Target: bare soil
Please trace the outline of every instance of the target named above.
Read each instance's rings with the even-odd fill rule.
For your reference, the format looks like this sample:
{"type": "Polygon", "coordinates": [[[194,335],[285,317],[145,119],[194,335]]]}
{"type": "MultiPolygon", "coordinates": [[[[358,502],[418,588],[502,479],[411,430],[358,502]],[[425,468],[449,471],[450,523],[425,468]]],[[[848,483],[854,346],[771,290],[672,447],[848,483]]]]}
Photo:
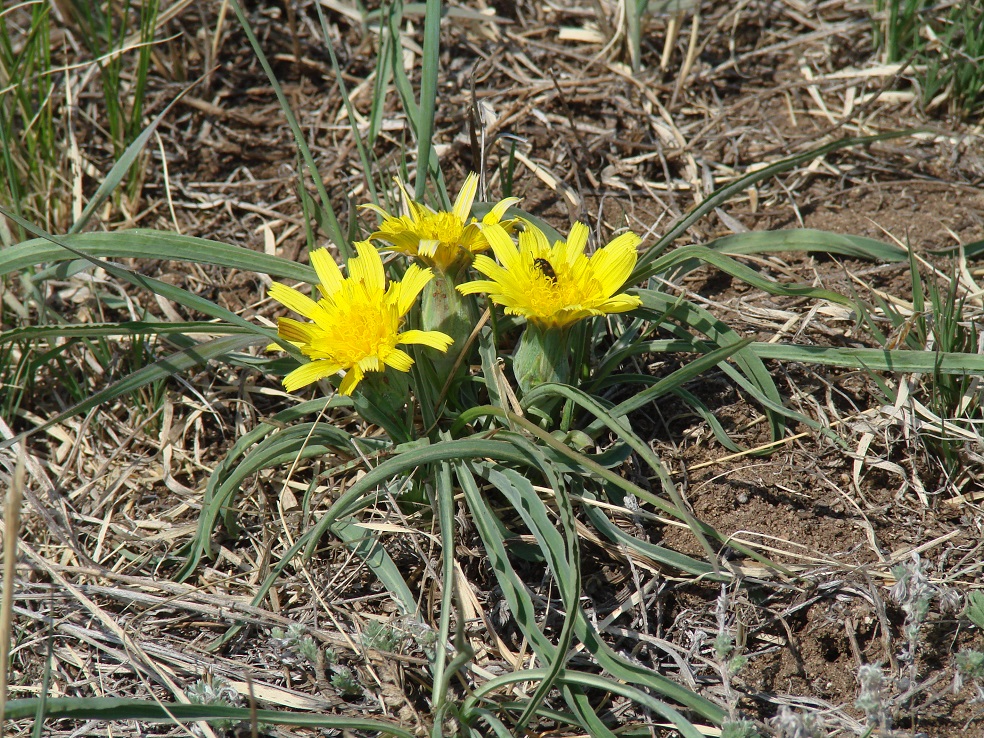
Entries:
{"type": "MultiPolygon", "coordinates": [[[[487,22],[445,18],[435,138],[450,191],[480,165],[467,135],[473,100],[488,108],[486,170],[497,197],[510,136],[522,139],[513,188],[526,209],[564,231],[573,218],[589,222],[599,242],[625,224],[651,241],[704,196],[753,167],[811,149],[835,137],[920,127],[927,133],[839,151],[755,187],[694,226],[678,243],[701,243],[742,230],[809,228],[900,242],[947,277],[958,245],[984,239],[984,149],[980,127],[919,107],[910,74],[881,66],[862,3],[752,2],[702,4],[696,58],[683,74],[693,16],[687,16],[665,71],[659,67],[669,16],[646,14],[641,71],[632,71],[623,45],[570,40],[569,29],[597,31],[596,4],[476,3],[490,12],[487,22]]],[[[794,424],[770,453],[733,454],[683,403],[668,400],[632,419],[665,462],[697,517],[787,567],[787,577],[736,555],[727,562],[743,583],[725,590],[727,620],[747,661],[726,686],[713,656],[722,587],[640,567],[610,547],[585,545],[585,592],[599,620],[624,607],[607,631],[615,646],[775,732],[772,720],[783,705],[822,716],[826,735],[863,735],[857,670],[865,663],[883,666],[897,736],[984,735],[984,709],[972,683],[956,684],[952,656],[964,648],[984,649],[984,635],[961,614],[963,596],[982,587],[982,447],[968,442],[962,476],[949,480],[904,413],[892,410],[868,372],[770,362],[786,404],[830,429],[826,434],[794,424]],[[911,563],[917,555],[937,588],[909,668],[904,613],[891,591],[897,565],[911,563]]],[[[211,672],[268,706],[393,716],[412,728],[430,719],[417,677],[426,659],[412,641],[395,655],[356,646],[369,621],[409,628],[378,584],[339,543],[328,543],[314,559],[293,565],[258,608],[249,604],[258,583],[311,517],[298,506],[307,493],[311,511],[327,507],[340,480],[316,477],[338,459],[247,480],[236,501],[242,530],[224,530],[215,543],[216,556],[183,585],[171,581],[174,554],[193,534],[207,477],[239,435],[288,405],[275,380],[247,369],[211,366],[167,385],[163,400],[104,409],[33,438],[13,659],[12,697],[36,695],[51,644],[50,694],[169,695],[169,680],[185,686],[211,672]],[[366,690],[355,697],[340,694],[323,670],[306,668],[270,633],[297,622],[355,671],[366,690]],[[247,627],[215,649],[212,642],[236,621],[247,627]]],[[[305,261],[307,245],[299,191],[312,185],[298,170],[295,144],[268,81],[231,14],[219,23],[220,2],[187,6],[160,29],[149,96],[150,116],[208,71],[160,125],[161,142],[148,148],[138,194],[123,198],[98,227],[176,230],[305,261]]],[[[371,222],[349,206],[368,200],[357,152],[312,4],[301,0],[292,4],[247,3],[248,15],[301,123],[338,212],[366,228],[371,222]]],[[[803,299],[774,297],[705,268],[672,287],[748,336],[824,346],[876,346],[856,316],[803,299]]],[[[812,284],[870,300],[873,292],[911,299],[909,264],[878,264],[824,255],[774,254],[744,261],[781,282],[812,284]]],[[[257,320],[279,315],[256,274],[166,262],[140,262],[136,266],[257,320]]],[[[478,539],[463,521],[459,562],[498,639],[478,627],[482,666],[494,672],[508,667],[500,646],[523,648],[500,605],[478,539]]],[[[762,449],[772,440],[761,409],[720,373],[709,373],[692,387],[744,449],[762,449]]],[[[430,613],[439,609],[434,553],[423,522],[402,520],[395,505],[379,514],[408,528],[379,535],[430,613]]],[[[376,36],[325,1],[328,27],[356,109],[368,116],[376,36]]],[[[412,137],[395,95],[391,95],[375,151],[381,171],[395,172],[412,137]]],[[[18,432],[70,403],[48,368],[9,425],[18,432]]],[[[639,522],[652,541],[698,557],[703,552],[687,528],[639,522]]],[[[112,156],[103,131],[90,125],[79,140],[94,172],[106,172],[112,156]]],[[[51,285],[46,298],[59,310],[91,308],[72,281],[51,285]]],[[[98,120],[99,97],[83,87],[79,120],[98,120]]],[[[421,17],[408,15],[408,49],[421,42],[421,17]]],[[[670,372],[673,359],[653,355],[644,364],[655,374],[670,372]]],[[[170,317],[163,306],[137,295],[139,306],[170,317]]],[[[530,568],[530,587],[548,587],[542,573],[530,568]]],[[[978,281],[982,269],[962,263],[978,281]]],[[[624,473],[644,476],[631,462],[624,473]]]]}

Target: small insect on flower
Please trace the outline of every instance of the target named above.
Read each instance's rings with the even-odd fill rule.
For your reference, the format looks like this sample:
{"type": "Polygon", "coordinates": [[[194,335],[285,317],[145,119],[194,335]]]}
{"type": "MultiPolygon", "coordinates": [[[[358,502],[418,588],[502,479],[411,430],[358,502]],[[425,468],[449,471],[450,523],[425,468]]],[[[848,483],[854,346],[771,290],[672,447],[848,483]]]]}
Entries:
{"type": "Polygon", "coordinates": [[[588,227],[581,223],[573,224],[568,239],[557,241],[551,246],[545,234],[531,223],[524,223],[517,246],[503,227],[495,224],[487,225],[482,230],[498,260],[481,253],[475,257],[474,269],[488,279],[465,282],[456,288],[463,294],[487,293],[493,303],[504,306],[506,314],[518,315],[544,328],[563,328],[585,318],[629,311],[642,305],[639,297],[621,292],[636,265],[639,237],[632,233],[623,233],[589,256],[585,252],[589,234],[588,227]]]}
{"type": "Polygon", "coordinates": [[[555,270],[547,259],[541,257],[534,259],[534,266],[552,282],[556,283],[557,276],[555,270]]]}

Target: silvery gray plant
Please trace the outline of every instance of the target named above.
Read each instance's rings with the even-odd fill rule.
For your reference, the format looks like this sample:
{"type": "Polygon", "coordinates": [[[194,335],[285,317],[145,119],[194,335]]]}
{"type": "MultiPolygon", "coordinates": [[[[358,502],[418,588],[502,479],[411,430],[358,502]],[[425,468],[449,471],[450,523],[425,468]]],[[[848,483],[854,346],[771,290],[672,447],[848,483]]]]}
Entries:
{"type": "Polygon", "coordinates": [[[771,722],[777,734],[777,738],[827,738],[828,734],[823,723],[823,719],[814,713],[796,711],[783,704],[771,722]]]}
{"type": "Polygon", "coordinates": [[[891,712],[886,693],[886,683],[884,673],[880,666],[869,664],[863,664],[858,669],[859,695],[855,703],[856,707],[864,712],[869,726],[877,730],[886,732],[891,729],[892,719],[891,712]]]}

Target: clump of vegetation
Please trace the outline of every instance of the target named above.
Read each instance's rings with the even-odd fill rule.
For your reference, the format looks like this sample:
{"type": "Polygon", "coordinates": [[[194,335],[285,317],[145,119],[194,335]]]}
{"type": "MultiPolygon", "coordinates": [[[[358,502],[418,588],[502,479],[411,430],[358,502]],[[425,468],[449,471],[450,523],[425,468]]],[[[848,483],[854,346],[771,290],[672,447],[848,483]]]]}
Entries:
{"type": "Polygon", "coordinates": [[[772,723],[777,732],[779,738],[827,738],[828,734],[821,717],[816,713],[792,710],[788,705],[782,705],[772,723]]]}
{"type": "Polygon", "coordinates": [[[888,687],[883,669],[879,666],[874,664],[864,664],[859,667],[858,672],[859,693],[855,705],[858,709],[862,710],[869,725],[876,731],[886,732],[891,730],[892,724],[892,712],[889,695],[887,693],[888,687]]]}
{"type": "Polygon", "coordinates": [[[971,116],[984,104],[984,8],[978,3],[951,0],[943,2],[936,0],[874,0],[873,25],[875,44],[889,63],[906,62],[910,64],[919,86],[918,91],[924,106],[929,110],[945,105],[951,111],[971,116]]]}
{"type": "Polygon", "coordinates": [[[959,691],[963,686],[965,682],[971,682],[975,689],[975,701],[984,703],[984,652],[972,649],[962,649],[954,657],[955,672],[954,677],[954,692],[959,691]]]}
{"type": "Polygon", "coordinates": [[[320,662],[321,656],[319,647],[315,640],[308,634],[300,624],[291,623],[285,632],[282,628],[276,627],[271,630],[271,643],[274,652],[287,663],[298,665],[315,665],[320,662]]]}
{"type": "MultiPolygon", "coordinates": [[[[213,675],[200,679],[184,691],[188,699],[193,704],[209,706],[238,707],[242,706],[242,699],[238,692],[226,679],[213,675]]],[[[212,719],[211,724],[218,730],[229,730],[238,723],[240,719],[212,719]]]]}
{"type": "MultiPolygon", "coordinates": [[[[872,375],[884,394],[884,404],[901,408],[895,418],[906,426],[904,433],[918,443],[928,462],[940,471],[942,479],[939,489],[957,493],[976,481],[977,460],[984,444],[980,429],[984,423],[984,397],[979,378],[970,372],[960,374],[938,371],[941,364],[938,359],[932,372],[892,382],[878,375],[872,375]]],[[[979,308],[972,305],[957,273],[952,273],[948,279],[922,277],[916,256],[910,251],[911,305],[903,305],[898,301],[875,295],[875,307],[861,304],[861,319],[878,342],[887,349],[907,348],[914,351],[930,352],[941,359],[946,355],[975,355],[978,350],[982,314],[979,308]],[[887,321],[888,331],[881,328],[887,321]]]]}

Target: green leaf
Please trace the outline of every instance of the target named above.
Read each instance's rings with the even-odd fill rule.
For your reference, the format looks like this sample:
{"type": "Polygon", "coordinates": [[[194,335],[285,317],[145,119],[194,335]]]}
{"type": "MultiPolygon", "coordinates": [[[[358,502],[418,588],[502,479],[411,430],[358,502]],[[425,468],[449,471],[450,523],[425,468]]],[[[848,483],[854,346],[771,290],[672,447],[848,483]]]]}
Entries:
{"type": "Polygon", "coordinates": [[[123,336],[217,334],[244,335],[255,334],[255,329],[214,322],[199,321],[175,322],[128,321],[119,323],[92,323],[59,325],[27,326],[13,329],[0,333],[0,345],[20,341],[46,342],[53,338],[90,338],[123,336]]]}
{"type": "Polygon", "coordinates": [[[958,352],[938,352],[922,350],[896,350],[869,348],[804,346],[777,343],[757,342],[747,347],[759,358],[860,369],[901,373],[912,373],[970,375],[984,374],[984,355],[958,352]]]}
{"type": "Polygon", "coordinates": [[[193,84],[188,86],[175,97],[132,142],[113,165],[108,173],[84,209],[79,218],[70,228],[69,233],[74,234],[80,232],[88,222],[94,212],[99,208],[118,186],[134,163],[160,123],[177,103],[183,97],[200,81],[205,78],[203,76],[193,84]]]}
{"type": "Polygon", "coordinates": [[[55,242],[47,238],[37,238],[0,250],[0,277],[37,265],[78,259],[78,252],[97,259],[111,259],[126,258],[162,260],[206,264],[282,277],[314,284],[318,281],[314,268],[284,258],[225,243],[170,232],[147,229],[72,234],[59,237],[55,242]]]}
{"type": "Polygon", "coordinates": [[[984,592],[980,591],[975,591],[968,594],[965,612],[966,617],[972,621],[978,627],[984,629],[984,592]]]}
{"type": "Polygon", "coordinates": [[[309,175],[319,195],[324,216],[327,222],[327,235],[335,244],[344,258],[352,257],[352,250],[347,241],[340,225],[314,158],[305,140],[303,132],[295,116],[288,100],[260,44],[253,31],[248,19],[237,0],[230,0],[230,4],[240,23],[260,64],[267,76],[274,91],[294,138],[298,151],[308,170],[309,175]]]}
{"type": "Polygon", "coordinates": [[[688,265],[692,266],[701,263],[711,264],[726,273],[748,284],[771,294],[789,296],[804,296],[816,299],[828,300],[837,304],[853,306],[852,300],[838,293],[828,290],[806,286],[786,286],[772,279],[763,276],[758,272],[725,254],[701,245],[689,245],[675,249],[656,260],[646,269],[640,272],[639,279],[646,279],[653,275],[682,270],[688,265]]]}
{"type": "Polygon", "coordinates": [[[777,231],[757,231],[732,235],[716,239],[706,244],[706,248],[732,255],[742,255],[778,252],[819,252],[888,263],[904,262],[908,257],[906,250],[896,245],[860,236],[840,234],[812,229],[788,229],[777,231]]]}
{"type": "Polygon", "coordinates": [[[677,239],[681,237],[693,224],[737,194],[742,192],[752,185],[814,159],[843,148],[873,143],[911,135],[918,131],[897,131],[864,137],[844,138],[787,158],[751,172],[728,184],[711,194],[679,220],[651,247],[641,255],[633,272],[627,281],[632,285],[641,281],[650,264],[677,239]]]}
{"type": "MultiPolygon", "coordinates": [[[[216,705],[163,703],[157,700],[147,700],[102,697],[98,698],[46,698],[44,704],[44,716],[48,719],[115,721],[128,720],[174,723],[178,720],[188,721],[233,720],[281,725],[306,726],[346,731],[364,731],[404,738],[414,738],[414,733],[405,730],[394,723],[383,720],[336,716],[331,714],[286,712],[216,705]]],[[[17,720],[35,717],[41,698],[11,700],[7,704],[3,719],[17,720]]]]}

